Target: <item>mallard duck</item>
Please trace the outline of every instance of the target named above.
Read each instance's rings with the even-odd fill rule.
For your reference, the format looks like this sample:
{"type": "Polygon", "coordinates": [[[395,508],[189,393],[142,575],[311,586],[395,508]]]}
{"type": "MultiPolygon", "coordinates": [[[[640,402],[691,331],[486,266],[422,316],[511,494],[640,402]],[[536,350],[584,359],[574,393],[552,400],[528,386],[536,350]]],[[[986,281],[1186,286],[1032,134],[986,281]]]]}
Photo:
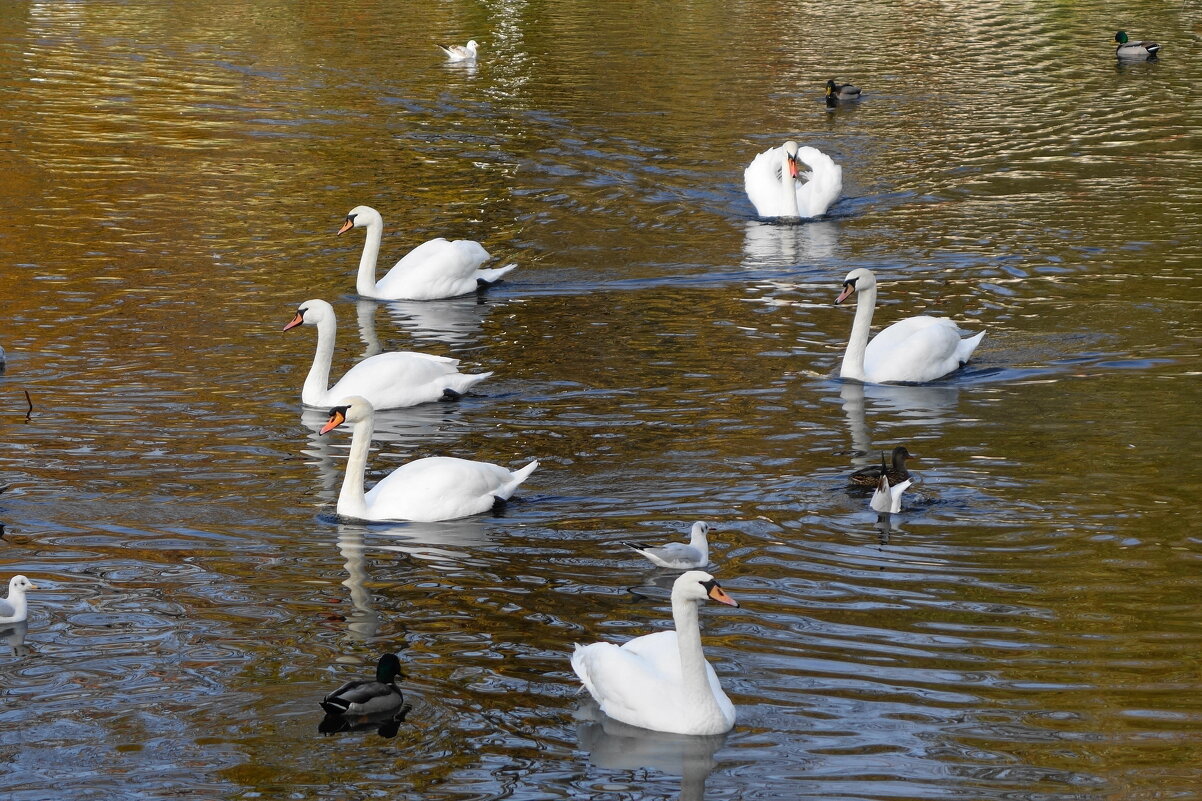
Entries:
{"type": "Polygon", "coordinates": [[[641,554],[660,567],[685,570],[703,567],[709,563],[709,550],[707,536],[712,527],[706,522],[698,521],[692,525],[690,540],[688,543],[671,543],[661,546],[643,546],[630,542],[624,542],[623,544],[641,554]]]}
{"type": "Polygon", "coordinates": [[[398,678],[403,678],[398,657],[393,653],[381,655],[377,665],[375,680],[355,680],[348,682],[329,694],[319,704],[327,714],[348,717],[364,716],[376,718],[401,711],[403,704],[403,695],[395,683],[398,678]]]}
{"type": "Polygon", "coordinates": [[[1116,57],[1126,59],[1146,59],[1156,57],[1161,48],[1160,44],[1153,41],[1130,41],[1126,32],[1121,30],[1116,33],[1114,38],[1117,43],[1116,52],[1116,57]]]}
{"type": "Polygon", "coordinates": [[[870,501],[870,505],[873,510],[883,513],[897,513],[901,511],[901,504],[902,494],[912,483],[911,479],[906,479],[891,486],[886,475],[882,474],[879,478],[877,486],[870,501]]]}
{"type": "Polygon", "coordinates": [[[826,88],[826,97],[828,101],[835,100],[854,100],[860,98],[862,90],[852,84],[836,84],[833,79],[827,81],[826,88]]]}
{"type": "Polygon", "coordinates": [[[27,589],[38,589],[25,575],[14,575],[10,581],[8,594],[6,598],[0,600],[0,624],[17,623],[27,620],[28,611],[27,600],[25,595],[27,589]]]}
{"type": "Polygon", "coordinates": [[[915,458],[905,446],[896,446],[892,452],[891,464],[887,465],[883,451],[881,464],[862,468],[853,472],[849,477],[850,482],[858,485],[876,488],[880,477],[886,475],[891,486],[910,478],[910,474],[905,465],[906,459],[915,458]]]}

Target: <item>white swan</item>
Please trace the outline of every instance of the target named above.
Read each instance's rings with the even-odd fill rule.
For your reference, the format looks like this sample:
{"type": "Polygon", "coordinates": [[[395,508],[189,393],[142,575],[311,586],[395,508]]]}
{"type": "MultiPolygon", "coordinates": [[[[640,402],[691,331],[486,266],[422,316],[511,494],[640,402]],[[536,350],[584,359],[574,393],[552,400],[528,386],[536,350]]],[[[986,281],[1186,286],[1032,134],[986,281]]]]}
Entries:
{"type": "Polygon", "coordinates": [[[458,360],[416,352],[390,352],[377,354],[357,363],[332,387],[327,389],[336,335],[336,321],[333,307],[325,300],[311,299],[300,305],[294,318],[283,330],[288,330],[300,325],[315,325],[318,330],[318,341],[313,363],[302,388],[301,399],[305,405],[330,407],[343,398],[353,395],[363,396],[377,409],[407,407],[438,400],[455,400],[477,383],[489,377],[493,373],[463,374],[457,371],[458,360]]]}
{"type": "Polygon", "coordinates": [[[721,589],[712,575],[701,571],[688,571],[675,580],[671,597],[675,630],[658,632],[633,639],[621,646],[603,642],[576,646],[571,661],[573,669],[606,715],[621,722],[651,730],[693,735],[719,734],[732,729],[736,716],[735,708],[722,689],[715,673],[703,655],[698,618],[698,607],[707,597],[733,607],[739,605],[721,589]]]}
{"type": "Polygon", "coordinates": [[[707,536],[712,527],[706,522],[698,521],[692,525],[689,543],[672,543],[655,547],[642,546],[632,542],[624,542],[623,544],[641,554],[658,566],[671,569],[680,569],[684,570],[703,567],[709,563],[709,549],[707,536]]]}
{"type": "Polygon", "coordinates": [[[325,434],[347,421],[353,425],[351,445],[344,479],[337,503],[337,513],[344,517],[373,521],[407,521],[428,522],[456,519],[490,511],[500,501],[507,500],[538,466],[537,460],[516,471],[490,463],[447,457],[430,457],[414,460],[399,467],[379,481],[368,493],[364,493],[364,474],[374,422],[374,411],[370,403],[362,397],[348,397],[330,411],[329,420],[319,432],[325,434]]]}
{"type": "Polygon", "coordinates": [[[842,169],[828,156],[813,147],[800,147],[792,140],[783,145],[760,153],[744,171],[745,189],[760,218],[809,218],[823,215],[838,198],[842,188],[842,169]],[[797,163],[802,162],[809,171],[803,173],[797,163]]]}
{"type": "Polygon", "coordinates": [[[368,228],[357,274],[356,290],[361,296],[384,300],[432,300],[469,294],[498,281],[517,265],[513,264],[491,269],[479,269],[490,255],[478,242],[467,240],[448,241],[444,237],[430,240],[409,251],[382,279],[376,280],[376,267],[383,227],[382,216],[369,206],[357,206],[349,212],[344,223],[337,233],[341,235],[352,228],[368,228]]]}
{"type": "Polygon", "coordinates": [[[38,588],[23,575],[14,575],[9,583],[9,589],[7,597],[0,600],[0,624],[19,623],[27,619],[28,609],[27,600],[25,594],[27,590],[38,588]]]}
{"type": "Polygon", "coordinates": [[[898,513],[901,509],[902,494],[913,483],[911,478],[890,486],[886,473],[882,473],[870,502],[871,509],[884,513],[898,513]]]}
{"type": "Polygon", "coordinates": [[[469,40],[465,46],[457,45],[452,45],[448,46],[438,45],[446,54],[449,60],[454,62],[469,61],[473,61],[477,58],[478,44],[475,40],[469,40]]]}
{"type": "Polygon", "coordinates": [[[848,273],[835,303],[839,304],[853,293],[857,295],[857,307],[853,325],[840,370],[840,377],[872,383],[903,382],[921,383],[935,380],[955,370],[967,362],[983,337],[984,331],[965,339],[960,339],[960,330],[950,319],[919,316],[903,319],[883,329],[869,342],[869,333],[877,295],[877,283],[873,272],[865,268],[858,268],[848,273]]]}

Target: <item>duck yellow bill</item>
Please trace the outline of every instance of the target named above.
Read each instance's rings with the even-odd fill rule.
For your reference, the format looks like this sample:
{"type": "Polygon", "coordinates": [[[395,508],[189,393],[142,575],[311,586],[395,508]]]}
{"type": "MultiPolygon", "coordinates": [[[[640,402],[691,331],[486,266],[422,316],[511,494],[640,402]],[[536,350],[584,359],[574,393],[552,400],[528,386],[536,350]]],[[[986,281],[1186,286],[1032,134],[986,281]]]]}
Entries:
{"type": "Polygon", "coordinates": [[[345,421],[345,417],[342,412],[334,411],[331,415],[327,423],[320,429],[319,433],[323,435],[336,428],[345,421]]]}
{"type": "Polygon", "coordinates": [[[739,606],[737,602],[731,597],[716,583],[708,590],[708,595],[711,599],[721,603],[735,607],[739,606]]]}

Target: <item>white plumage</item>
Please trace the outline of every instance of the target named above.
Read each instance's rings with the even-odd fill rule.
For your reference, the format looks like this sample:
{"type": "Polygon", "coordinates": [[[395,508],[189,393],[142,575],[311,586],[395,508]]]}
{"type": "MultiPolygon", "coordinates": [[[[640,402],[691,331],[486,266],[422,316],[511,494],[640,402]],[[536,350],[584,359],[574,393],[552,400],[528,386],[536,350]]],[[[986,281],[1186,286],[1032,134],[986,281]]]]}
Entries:
{"type": "Polygon", "coordinates": [[[706,522],[698,521],[692,525],[689,543],[671,543],[661,546],[641,546],[630,541],[623,544],[639,553],[658,566],[671,569],[688,569],[705,567],[709,562],[709,549],[707,536],[712,527],[706,522]]]}
{"type": "Polygon", "coordinates": [[[27,620],[28,610],[27,598],[25,594],[27,590],[37,588],[25,575],[15,575],[10,579],[7,597],[0,600],[0,624],[19,623],[27,620]]]}
{"type": "Polygon", "coordinates": [[[761,218],[809,218],[823,215],[838,198],[842,189],[842,168],[821,151],[809,146],[801,147],[795,141],[788,141],[783,145],[758,154],[744,172],[745,192],[761,218]],[[803,172],[799,163],[809,169],[803,172]]]}

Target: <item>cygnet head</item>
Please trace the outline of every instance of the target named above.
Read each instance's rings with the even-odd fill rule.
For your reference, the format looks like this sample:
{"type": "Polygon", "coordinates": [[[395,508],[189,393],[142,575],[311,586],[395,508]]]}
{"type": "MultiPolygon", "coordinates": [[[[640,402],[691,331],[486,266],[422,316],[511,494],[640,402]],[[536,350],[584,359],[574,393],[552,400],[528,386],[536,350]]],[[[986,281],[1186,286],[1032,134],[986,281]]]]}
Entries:
{"type": "Polygon", "coordinates": [[[286,331],[303,324],[310,325],[315,325],[326,319],[334,320],[334,312],[332,307],[328,302],[318,299],[312,299],[304,302],[298,306],[295,317],[282,329],[286,331]]]}
{"type": "Polygon", "coordinates": [[[693,601],[699,603],[708,598],[731,606],[738,607],[738,603],[726,593],[711,574],[698,570],[692,570],[684,573],[675,580],[672,593],[673,598],[693,601]]]}
{"type": "Polygon", "coordinates": [[[320,430],[318,434],[325,434],[346,422],[354,424],[370,417],[374,414],[374,410],[370,402],[361,396],[350,396],[342,400],[340,404],[330,409],[328,420],[320,430]]]}
{"type": "Polygon", "coordinates": [[[11,578],[9,585],[9,591],[10,597],[14,592],[19,595],[30,589],[37,589],[37,586],[32,583],[25,575],[16,575],[11,578]]]}
{"type": "Polygon", "coordinates": [[[852,294],[876,287],[876,280],[873,272],[865,268],[858,268],[848,273],[843,282],[841,291],[834,304],[839,304],[852,294]]]}
{"type": "Polygon", "coordinates": [[[349,212],[343,224],[336,234],[341,235],[352,228],[365,227],[378,222],[382,227],[382,217],[374,208],[360,205],[354,208],[349,212]]]}

